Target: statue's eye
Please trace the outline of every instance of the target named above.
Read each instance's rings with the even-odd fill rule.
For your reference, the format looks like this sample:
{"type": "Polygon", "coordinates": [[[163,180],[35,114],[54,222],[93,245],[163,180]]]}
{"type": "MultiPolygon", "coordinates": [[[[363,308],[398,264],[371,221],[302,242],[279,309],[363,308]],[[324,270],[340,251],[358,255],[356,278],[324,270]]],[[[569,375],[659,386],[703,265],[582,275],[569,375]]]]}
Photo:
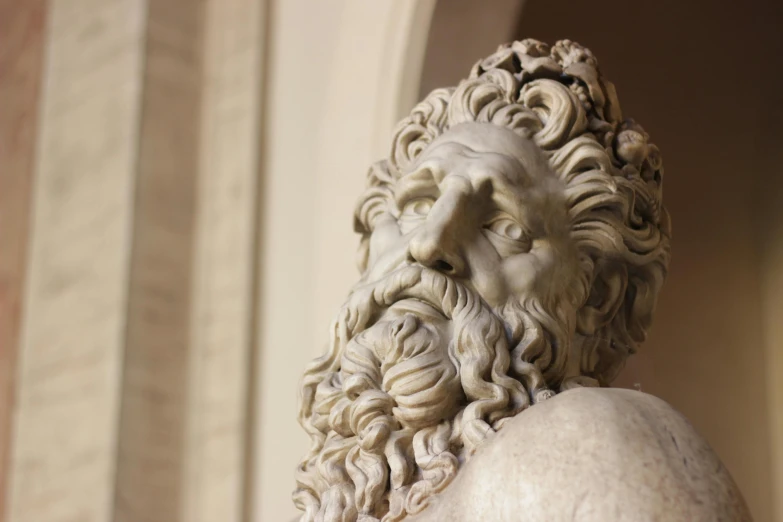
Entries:
{"type": "Polygon", "coordinates": [[[493,233],[512,240],[519,240],[523,238],[524,234],[522,227],[517,222],[510,218],[501,216],[494,219],[485,225],[485,228],[493,233]]]}
{"type": "Polygon", "coordinates": [[[406,217],[426,217],[434,204],[434,200],[427,198],[417,198],[412,200],[411,200],[404,205],[401,216],[406,217]]]}
{"type": "Polygon", "coordinates": [[[399,221],[400,230],[402,234],[406,234],[417,227],[426,217],[429,213],[435,201],[430,198],[417,198],[409,201],[403,206],[400,216],[399,221]]]}
{"type": "Polygon", "coordinates": [[[501,256],[507,256],[530,251],[532,245],[532,241],[529,235],[519,223],[509,216],[505,214],[501,214],[492,219],[484,225],[485,236],[493,245],[501,256]]]}

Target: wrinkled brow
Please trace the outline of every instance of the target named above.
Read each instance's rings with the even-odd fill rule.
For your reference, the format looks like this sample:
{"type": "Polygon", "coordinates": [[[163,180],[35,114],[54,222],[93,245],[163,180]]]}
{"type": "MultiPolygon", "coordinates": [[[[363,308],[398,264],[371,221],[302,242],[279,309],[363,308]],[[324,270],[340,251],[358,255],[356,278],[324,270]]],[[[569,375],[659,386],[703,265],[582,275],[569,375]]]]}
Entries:
{"type": "Polygon", "coordinates": [[[523,193],[531,186],[531,180],[525,166],[519,159],[505,154],[486,151],[477,151],[465,145],[456,143],[444,143],[427,150],[412,167],[410,171],[399,178],[394,190],[396,203],[400,205],[412,197],[430,196],[436,198],[439,193],[439,186],[448,175],[456,175],[467,177],[475,187],[490,182],[493,189],[493,198],[501,207],[511,210],[522,203],[523,193]]]}
{"type": "Polygon", "coordinates": [[[422,164],[415,169],[399,178],[394,186],[393,195],[396,205],[401,206],[405,202],[412,198],[417,197],[428,196],[436,198],[439,192],[438,184],[433,174],[432,168],[426,164],[422,164]]]}

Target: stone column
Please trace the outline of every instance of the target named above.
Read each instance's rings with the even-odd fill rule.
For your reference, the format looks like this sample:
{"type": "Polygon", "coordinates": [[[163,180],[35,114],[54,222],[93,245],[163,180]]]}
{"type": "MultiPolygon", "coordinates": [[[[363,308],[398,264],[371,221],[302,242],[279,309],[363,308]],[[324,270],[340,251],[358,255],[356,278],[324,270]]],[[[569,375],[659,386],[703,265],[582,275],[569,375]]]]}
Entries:
{"type": "Polygon", "coordinates": [[[2,143],[10,145],[0,158],[0,275],[2,279],[0,343],[0,462],[2,522],[57,522],[242,520],[245,502],[248,382],[253,334],[261,84],[265,1],[73,0],[0,7],[2,143]]]}

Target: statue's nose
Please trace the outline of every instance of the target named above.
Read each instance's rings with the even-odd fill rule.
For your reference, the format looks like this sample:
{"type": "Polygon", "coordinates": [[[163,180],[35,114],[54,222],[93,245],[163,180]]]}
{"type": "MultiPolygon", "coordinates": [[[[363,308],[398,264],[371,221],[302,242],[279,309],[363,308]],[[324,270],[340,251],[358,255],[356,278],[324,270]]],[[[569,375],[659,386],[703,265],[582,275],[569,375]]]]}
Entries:
{"type": "Polygon", "coordinates": [[[454,277],[460,277],[465,275],[467,267],[464,257],[464,251],[461,238],[466,231],[460,231],[460,213],[459,205],[448,205],[449,209],[442,206],[434,208],[430,215],[427,219],[415,233],[409,243],[409,260],[454,277]]]}

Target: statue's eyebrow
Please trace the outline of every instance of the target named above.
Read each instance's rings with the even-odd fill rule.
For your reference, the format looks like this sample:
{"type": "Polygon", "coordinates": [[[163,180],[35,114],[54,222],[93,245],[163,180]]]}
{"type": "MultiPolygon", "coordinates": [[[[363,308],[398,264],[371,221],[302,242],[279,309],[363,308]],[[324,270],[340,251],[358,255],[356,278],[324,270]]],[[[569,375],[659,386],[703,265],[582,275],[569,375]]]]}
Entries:
{"type": "Polygon", "coordinates": [[[510,186],[519,185],[526,187],[530,182],[527,167],[517,158],[503,154],[496,154],[495,157],[501,164],[505,168],[495,169],[506,184],[510,186]]]}
{"type": "Polygon", "coordinates": [[[508,214],[516,220],[519,224],[524,226],[524,214],[521,210],[521,208],[524,204],[520,196],[516,191],[511,192],[497,191],[497,190],[493,192],[492,199],[497,209],[508,214]]]}
{"type": "Polygon", "coordinates": [[[524,205],[523,196],[530,186],[527,169],[518,159],[499,154],[496,159],[500,164],[488,171],[486,177],[492,184],[492,199],[497,207],[513,217],[523,225],[524,213],[519,210],[524,205]]]}
{"type": "Polygon", "coordinates": [[[425,162],[412,172],[404,175],[398,179],[394,186],[393,195],[396,204],[400,206],[412,197],[421,196],[423,191],[432,196],[437,195],[437,185],[435,181],[432,168],[425,162]]]}

